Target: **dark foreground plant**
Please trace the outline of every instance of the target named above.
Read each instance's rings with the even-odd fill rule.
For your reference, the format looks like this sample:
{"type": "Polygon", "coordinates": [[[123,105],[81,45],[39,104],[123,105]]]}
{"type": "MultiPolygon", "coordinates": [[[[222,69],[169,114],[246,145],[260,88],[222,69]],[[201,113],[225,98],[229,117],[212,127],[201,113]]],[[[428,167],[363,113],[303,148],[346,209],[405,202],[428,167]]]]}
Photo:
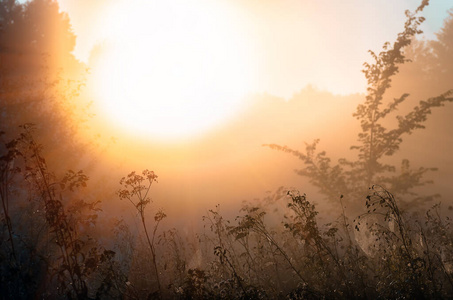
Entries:
{"type": "Polygon", "coordinates": [[[110,285],[111,278],[107,277],[118,274],[113,259],[115,252],[104,249],[88,234],[86,229],[95,225],[98,214],[97,202],[89,203],[75,196],[77,188],[85,187],[89,178],[81,171],[76,172],[69,170],[59,179],[49,169],[44,158],[41,154],[41,147],[33,137],[33,125],[27,124],[22,127],[22,132],[19,137],[3,144],[3,152],[1,158],[1,178],[2,223],[6,225],[6,231],[8,235],[8,245],[0,244],[0,253],[3,262],[0,269],[1,277],[2,297],[9,299],[28,299],[33,296],[49,298],[87,299],[91,294],[112,295],[121,293],[121,287],[110,285]],[[97,289],[102,286],[102,290],[97,289]]]}
{"type": "MultiPolygon", "coordinates": [[[[8,299],[25,299],[38,295],[43,298],[98,299],[126,298],[131,299],[154,298],[205,299],[355,299],[359,298],[412,299],[426,298],[439,299],[453,297],[453,233],[448,214],[453,210],[442,210],[438,204],[424,214],[411,215],[401,210],[398,199],[383,187],[373,186],[363,201],[363,211],[351,222],[343,212],[330,223],[321,224],[319,213],[305,195],[293,190],[261,202],[245,203],[236,218],[230,220],[221,214],[219,208],[209,211],[204,220],[209,230],[199,235],[188,244],[189,238],[175,229],[165,231],[156,239],[159,226],[165,214],[159,210],[155,215],[152,232],[148,232],[144,209],[151,201],[149,197],[150,188],[156,177],[154,173],[145,170],[141,175],[131,173],[121,181],[123,188],[119,193],[121,198],[130,200],[139,214],[146,236],[146,248],[138,246],[131,248],[120,243],[130,243],[133,238],[123,220],[116,223],[124,238],[117,242],[122,261],[113,251],[104,248],[87,234],[83,227],[95,226],[97,212],[95,203],[90,204],[70,196],[89,179],[81,172],[67,172],[59,181],[48,169],[28,126],[21,137],[5,145],[2,160],[2,237],[4,242],[0,243],[2,297],[8,299]],[[25,202],[32,215],[22,214],[25,208],[15,206],[25,202]],[[151,269],[144,268],[139,264],[151,262],[151,269]],[[142,278],[151,275],[154,281],[147,281],[142,278]],[[200,260],[195,265],[192,261],[199,256],[200,260]],[[158,257],[157,249],[166,254],[158,257]],[[122,262],[138,262],[132,266],[122,262]]],[[[343,206],[341,196],[338,204],[343,206]]]]}
{"type": "Polygon", "coordinates": [[[239,216],[233,221],[226,220],[218,211],[212,211],[205,219],[212,227],[212,236],[204,241],[212,246],[215,256],[205,263],[205,269],[191,270],[188,279],[191,285],[181,285],[178,295],[218,295],[220,285],[230,298],[277,299],[286,297],[290,299],[355,299],[359,298],[406,299],[445,299],[453,296],[453,262],[452,258],[453,232],[450,227],[449,217],[440,215],[437,204],[424,215],[409,215],[401,211],[394,196],[382,187],[373,185],[363,202],[365,211],[351,223],[343,213],[333,222],[322,225],[317,220],[318,212],[305,196],[296,191],[288,192],[287,196],[277,201],[286,201],[286,208],[277,210],[262,203],[244,206],[239,216]],[[233,283],[228,286],[225,282],[233,283]]]}
{"type": "Polygon", "coordinates": [[[151,236],[148,232],[145,217],[145,209],[147,205],[151,203],[151,198],[148,196],[153,182],[157,182],[157,175],[155,175],[153,171],[144,170],[141,175],[132,172],[120,180],[120,184],[124,187],[117,192],[120,199],[127,199],[132,204],[139,214],[149,248],[151,252],[151,257],[157,283],[158,291],[155,296],[162,297],[163,293],[160,277],[157,261],[155,243],[156,234],[160,223],[166,216],[162,210],[157,211],[154,217],[154,224],[151,236]]]}

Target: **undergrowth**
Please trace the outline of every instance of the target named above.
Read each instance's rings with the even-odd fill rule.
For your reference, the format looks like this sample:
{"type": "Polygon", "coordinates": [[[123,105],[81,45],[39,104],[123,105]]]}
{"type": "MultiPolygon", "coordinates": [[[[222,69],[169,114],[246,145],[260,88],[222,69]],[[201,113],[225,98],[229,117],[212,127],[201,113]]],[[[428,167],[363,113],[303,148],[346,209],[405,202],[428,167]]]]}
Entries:
{"type": "Polygon", "coordinates": [[[130,201],[144,230],[132,230],[124,219],[114,219],[113,238],[108,248],[94,232],[100,211],[98,202],[88,202],[78,197],[77,190],[85,187],[90,179],[82,172],[69,170],[60,179],[49,170],[41,154],[41,147],[33,138],[33,127],[27,124],[18,138],[4,144],[1,160],[2,242],[0,246],[1,265],[0,270],[2,299],[28,299],[32,297],[59,299],[256,299],[333,299],[382,298],[390,299],[419,298],[451,298],[453,294],[453,233],[448,213],[452,209],[444,210],[437,204],[423,214],[419,211],[402,211],[392,193],[380,186],[372,186],[367,197],[357,200],[362,202],[362,212],[353,219],[346,215],[343,195],[337,201],[339,214],[328,223],[322,224],[318,221],[319,213],[305,194],[281,189],[271,197],[258,201],[243,204],[236,218],[228,219],[222,213],[219,206],[207,212],[201,221],[204,225],[197,234],[189,235],[175,228],[165,229],[165,212],[156,209],[151,220],[146,219],[146,209],[151,202],[150,189],[157,176],[147,169],[140,175],[133,172],[120,180],[119,198],[130,201]]]}

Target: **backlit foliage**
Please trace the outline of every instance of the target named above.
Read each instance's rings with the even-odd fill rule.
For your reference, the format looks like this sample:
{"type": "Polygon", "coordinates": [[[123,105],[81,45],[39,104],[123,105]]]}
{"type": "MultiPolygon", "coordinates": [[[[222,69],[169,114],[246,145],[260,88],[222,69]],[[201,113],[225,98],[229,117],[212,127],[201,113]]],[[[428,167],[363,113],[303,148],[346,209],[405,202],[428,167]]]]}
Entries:
{"type": "MultiPolygon", "coordinates": [[[[374,63],[365,63],[363,71],[368,83],[367,94],[363,103],[358,105],[357,110],[353,115],[360,123],[361,131],[358,135],[358,145],[351,146],[351,150],[358,151],[356,160],[340,159],[335,165],[324,151],[317,151],[318,140],[306,145],[305,151],[294,150],[286,146],[271,144],[265,146],[292,154],[302,161],[304,165],[297,173],[308,178],[329,200],[334,201],[338,198],[340,194],[344,195],[347,202],[352,202],[364,195],[364,190],[375,183],[382,184],[399,196],[411,195],[411,190],[430,182],[422,179],[426,172],[435,170],[435,168],[424,168],[412,169],[408,160],[403,158],[400,168],[385,162],[385,157],[394,155],[399,149],[404,136],[412,134],[416,130],[425,128],[423,124],[431,113],[433,108],[440,107],[453,100],[453,90],[449,90],[442,94],[422,101],[405,115],[396,117],[397,125],[390,129],[386,128],[384,124],[391,114],[395,112],[400,104],[408,99],[409,94],[405,93],[398,98],[390,100],[385,99],[386,93],[391,86],[393,77],[398,73],[400,65],[408,62],[404,52],[405,47],[410,45],[415,35],[422,33],[418,26],[426,19],[416,15],[421,12],[429,2],[424,0],[414,13],[406,12],[407,18],[404,29],[393,44],[385,43],[382,51],[378,54],[369,50],[374,63]]],[[[414,201],[422,202],[432,199],[435,195],[422,197],[418,196],[409,199],[413,205],[414,201]]]]}

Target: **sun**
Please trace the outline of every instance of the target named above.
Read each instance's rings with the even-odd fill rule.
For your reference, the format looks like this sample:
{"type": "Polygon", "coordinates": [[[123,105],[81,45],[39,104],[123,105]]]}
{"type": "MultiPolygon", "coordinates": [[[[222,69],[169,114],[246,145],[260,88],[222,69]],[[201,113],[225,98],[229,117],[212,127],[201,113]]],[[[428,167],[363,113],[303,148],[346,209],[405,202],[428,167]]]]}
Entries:
{"type": "Polygon", "coordinates": [[[102,23],[105,29],[104,49],[92,71],[95,82],[96,100],[111,123],[129,131],[160,140],[169,140],[189,138],[204,133],[221,124],[233,116],[243,107],[244,97],[248,93],[254,76],[253,55],[234,10],[218,1],[182,1],[125,1],[112,6],[102,23]]]}

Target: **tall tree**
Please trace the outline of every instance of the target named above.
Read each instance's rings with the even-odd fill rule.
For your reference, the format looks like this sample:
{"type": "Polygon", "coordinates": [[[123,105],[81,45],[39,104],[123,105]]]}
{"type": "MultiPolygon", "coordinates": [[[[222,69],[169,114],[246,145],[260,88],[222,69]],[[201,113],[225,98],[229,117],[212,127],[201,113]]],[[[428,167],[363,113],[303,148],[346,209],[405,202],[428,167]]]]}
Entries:
{"type": "Polygon", "coordinates": [[[429,2],[424,0],[414,13],[407,11],[404,31],[400,33],[393,44],[385,43],[382,50],[379,54],[369,51],[373,59],[373,63],[365,63],[363,71],[368,83],[367,94],[363,103],[359,105],[353,116],[359,120],[361,126],[361,130],[358,136],[358,144],[350,147],[357,152],[357,160],[340,159],[337,164],[332,164],[331,159],[327,156],[325,151],[320,152],[316,151],[317,141],[311,144],[307,144],[305,151],[294,150],[285,146],[272,144],[266,146],[292,154],[304,162],[304,167],[298,171],[299,175],[305,176],[330,200],[334,201],[339,199],[340,195],[344,195],[346,200],[351,202],[361,200],[369,187],[374,184],[383,185],[398,196],[411,195],[410,201],[424,201],[433,196],[419,197],[411,189],[428,183],[423,178],[424,173],[434,169],[426,168],[412,169],[407,158],[402,161],[399,174],[397,167],[385,162],[385,158],[394,155],[399,149],[404,137],[410,134],[415,130],[424,128],[424,123],[433,108],[442,106],[446,103],[453,101],[453,90],[448,90],[439,95],[420,102],[406,115],[396,117],[396,126],[390,129],[384,126],[391,115],[401,103],[408,99],[409,94],[405,93],[392,100],[386,100],[387,92],[391,85],[393,77],[397,74],[401,65],[409,61],[404,52],[416,35],[421,33],[419,26],[424,20],[423,16],[418,16],[429,2]]]}
{"type": "Polygon", "coordinates": [[[2,62],[1,68],[3,72],[14,73],[24,75],[33,71],[41,71],[44,64],[47,69],[66,69],[74,66],[75,60],[71,53],[75,45],[75,36],[72,31],[69,19],[66,14],[59,11],[59,7],[57,1],[45,0],[35,0],[24,4],[20,4],[15,1],[9,0],[0,0],[0,51],[2,62]]]}
{"type": "Polygon", "coordinates": [[[27,123],[33,123],[37,125],[36,138],[55,154],[58,149],[77,153],[80,149],[73,149],[76,145],[74,138],[81,115],[78,114],[82,111],[76,97],[82,85],[83,65],[75,59],[71,52],[75,45],[75,38],[67,15],[59,11],[58,2],[50,0],[34,0],[23,4],[10,0],[0,0],[0,113],[2,121],[0,127],[0,131],[6,132],[5,139],[13,139],[18,132],[18,126],[27,123]]]}

